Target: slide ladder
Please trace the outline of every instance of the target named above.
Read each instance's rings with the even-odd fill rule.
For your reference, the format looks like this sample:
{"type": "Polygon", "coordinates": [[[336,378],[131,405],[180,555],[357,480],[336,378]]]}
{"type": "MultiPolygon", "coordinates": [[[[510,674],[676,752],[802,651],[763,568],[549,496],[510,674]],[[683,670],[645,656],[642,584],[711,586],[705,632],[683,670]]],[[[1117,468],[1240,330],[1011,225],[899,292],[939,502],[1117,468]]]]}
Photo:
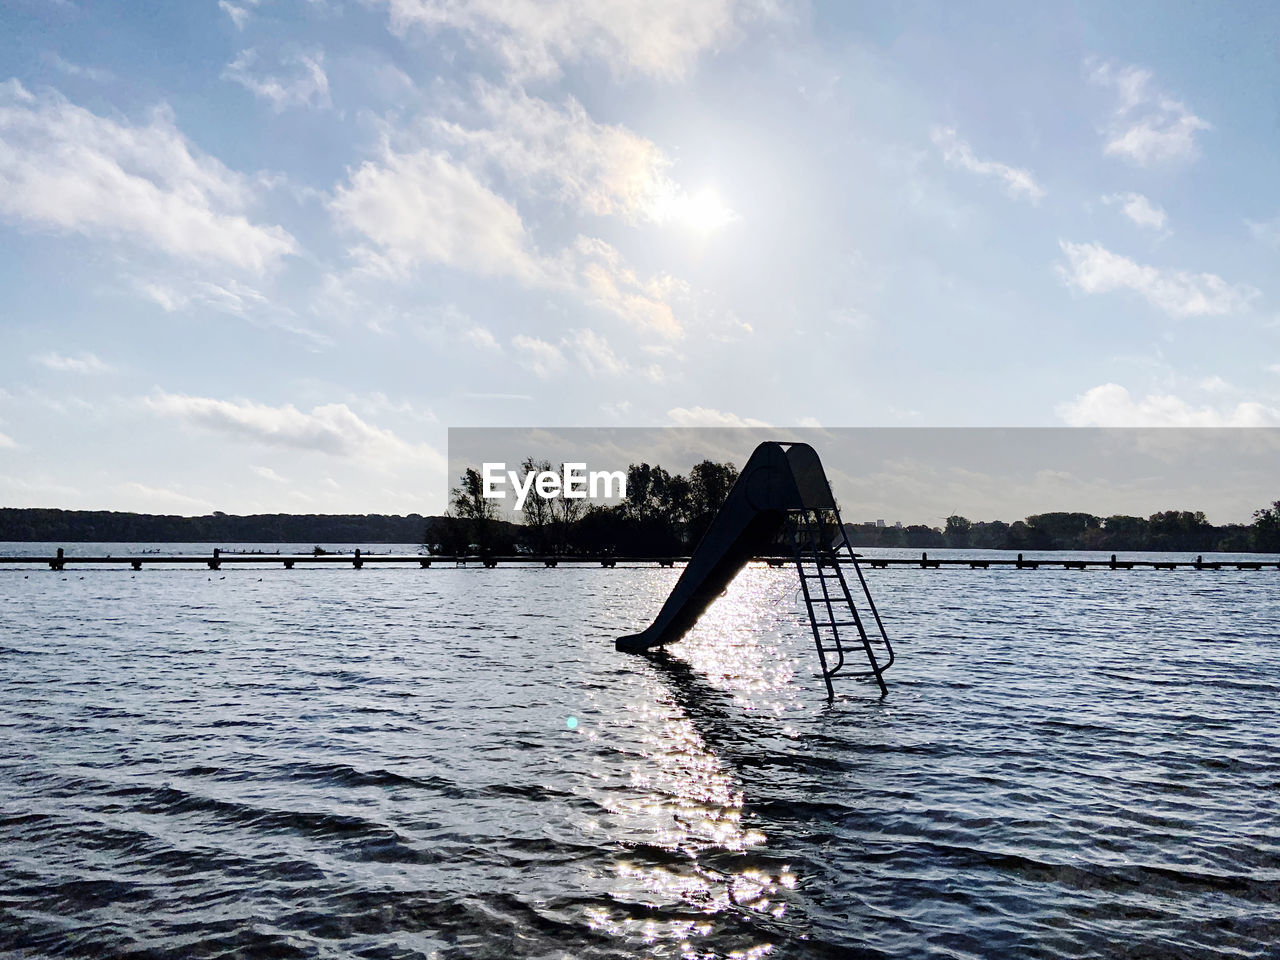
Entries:
{"type": "Polygon", "coordinates": [[[846,667],[846,648],[856,635],[870,663],[870,673],[848,675],[875,678],[883,695],[887,691],[882,674],[895,658],[861,569],[846,536],[831,488],[816,451],[805,443],[762,442],[752,454],[652,623],[639,633],[617,638],[616,649],[637,653],[680,640],[750,559],[772,550],[780,535],[790,537],[829,697],[834,695],[831,678],[846,667]],[[876,635],[868,633],[842,568],[851,563],[876,627],[876,635]]]}
{"type": "Polygon", "coordinates": [[[888,693],[882,673],[893,664],[895,656],[836,506],[789,510],[787,524],[801,587],[828,696],[834,697],[832,677],[842,672],[847,665],[846,646],[851,642],[862,647],[870,667],[869,671],[846,675],[862,678],[874,677],[883,695],[888,693]],[[845,564],[851,565],[857,575],[863,596],[876,627],[875,633],[868,632],[844,573],[845,564]]]}

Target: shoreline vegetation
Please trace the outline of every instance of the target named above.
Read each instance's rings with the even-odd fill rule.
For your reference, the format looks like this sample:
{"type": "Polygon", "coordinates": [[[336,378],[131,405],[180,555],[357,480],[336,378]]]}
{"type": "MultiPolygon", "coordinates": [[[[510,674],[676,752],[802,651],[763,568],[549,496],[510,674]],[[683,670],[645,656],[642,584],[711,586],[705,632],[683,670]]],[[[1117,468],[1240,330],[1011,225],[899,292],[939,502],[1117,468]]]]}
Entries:
{"type": "MultiPolygon", "coordinates": [[[[735,465],[706,460],[692,467],[687,477],[644,463],[627,467],[627,498],[607,507],[576,499],[528,497],[518,523],[503,519],[500,502],[483,498],[480,472],[470,467],[459,477],[445,516],[284,514],[184,516],[36,508],[0,508],[0,542],[423,543],[434,554],[495,554],[673,556],[691,553],[738,477],[735,465]]],[[[1146,516],[1097,516],[1081,512],[1047,512],[1012,521],[975,521],[953,514],[942,526],[845,523],[853,547],[944,548],[1035,551],[1110,551],[1280,553],[1280,502],[1256,510],[1251,524],[1211,525],[1202,511],[1166,510],[1146,516]]],[[[525,470],[552,470],[549,461],[525,460],[525,470]]]]}

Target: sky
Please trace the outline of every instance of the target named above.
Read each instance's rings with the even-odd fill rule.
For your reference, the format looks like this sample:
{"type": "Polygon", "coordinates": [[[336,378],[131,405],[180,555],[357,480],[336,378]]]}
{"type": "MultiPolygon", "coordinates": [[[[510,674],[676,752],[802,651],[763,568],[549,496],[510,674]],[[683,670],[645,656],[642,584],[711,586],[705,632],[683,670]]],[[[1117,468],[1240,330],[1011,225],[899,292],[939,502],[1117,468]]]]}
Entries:
{"type": "Polygon", "coordinates": [[[1280,426],[1280,102],[1280,7],[1269,3],[809,3],[768,0],[218,0],[174,3],[11,0],[0,9],[0,505],[159,512],[440,512],[444,506],[447,428],[469,426],[1280,426]]]}

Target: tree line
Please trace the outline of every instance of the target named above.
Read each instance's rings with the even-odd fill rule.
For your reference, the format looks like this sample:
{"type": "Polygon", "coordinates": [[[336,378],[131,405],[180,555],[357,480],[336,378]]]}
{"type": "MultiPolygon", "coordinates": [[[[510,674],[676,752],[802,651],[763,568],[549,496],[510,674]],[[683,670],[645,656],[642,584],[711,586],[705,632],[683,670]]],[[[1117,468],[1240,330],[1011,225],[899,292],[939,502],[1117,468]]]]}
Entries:
{"type": "Polygon", "coordinates": [[[1055,512],[1038,514],[1010,523],[999,521],[975,522],[958,515],[949,516],[942,528],[919,525],[900,527],[881,527],[871,523],[846,524],[849,539],[855,546],[1029,550],[1146,551],[1201,552],[1280,552],[1280,500],[1254,512],[1252,524],[1211,525],[1201,511],[1167,510],[1144,517],[1118,515],[1102,517],[1080,512],[1055,512]]]}
{"type": "MultiPolygon", "coordinates": [[[[379,515],[229,515],[218,512],[201,517],[33,508],[0,508],[0,542],[426,543],[435,553],[508,553],[522,550],[537,554],[666,556],[691,553],[738,477],[734,464],[704,460],[685,476],[643,463],[627,468],[627,499],[613,506],[588,505],[582,500],[527,498],[520,524],[503,521],[496,501],[483,499],[479,472],[468,469],[452,492],[449,512],[442,517],[379,515]]],[[[1280,500],[1256,511],[1251,524],[1212,525],[1197,511],[1162,511],[1146,517],[1120,516],[1100,517],[1078,512],[1043,513],[1010,523],[999,521],[975,522],[955,514],[941,526],[880,527],[866,522],[845,525],[851,542],[858,547],[955,548],[1033,550],[1280,552],[1280,500]]],[[[526,460],[526,469],[551,469],[548,463],[526,460]]]]}
{"type": "Polygon", "coordinates": [[[33,508],[0,508],[0,541],[43,542],[133,542],[312,543],[422,543],[430,519],[421,515],[308,515],[274,514],[239,516],[216,513],[195,517],[108,511],[85,511],[33,508]]]}

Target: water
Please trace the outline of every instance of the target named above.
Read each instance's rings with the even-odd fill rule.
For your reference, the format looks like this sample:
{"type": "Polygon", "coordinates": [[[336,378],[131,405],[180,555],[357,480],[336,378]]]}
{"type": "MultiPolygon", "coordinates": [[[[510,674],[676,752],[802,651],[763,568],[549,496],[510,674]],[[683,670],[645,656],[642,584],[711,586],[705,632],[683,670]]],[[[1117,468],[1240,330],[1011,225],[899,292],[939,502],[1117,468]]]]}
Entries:
{"type": "Polygon", "coordinates": [[[266,957],[1272,957],[1280,935],[1280,756],[1274,743],[1280,690],[1280,595],[1275,572],[876,570],[868,575],[900,655],[883,702],[870,685],[845,681],[828,707],[791,570],[749,569],[668,660],[615,654],[612,639],[647,624],[679,571],[655,569],[263,569],[0,570],[0,949],[19,956],[266,957]]]}

